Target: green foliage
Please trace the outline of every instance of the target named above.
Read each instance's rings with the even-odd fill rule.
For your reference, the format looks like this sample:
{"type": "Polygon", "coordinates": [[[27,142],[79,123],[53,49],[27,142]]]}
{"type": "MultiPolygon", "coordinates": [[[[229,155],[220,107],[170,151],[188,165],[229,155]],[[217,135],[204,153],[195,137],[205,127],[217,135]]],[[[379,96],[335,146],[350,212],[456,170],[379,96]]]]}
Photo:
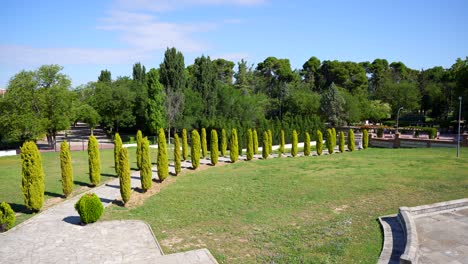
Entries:
{"type": "Polygon", "coordinates": [[[182,131],[182,156],[183,160],[188,160],[188,152],[189,148],[188,147],[187,130],[184,128],[182,131]]]}
{"type": "Polygon", "coordinates": [[[368,130],[367,129],[363,129],[363,136],[362,141],[363,149],[367,149],[368,148],[369,138],[368,130]]]}
{"type": "Polygon", "coordinates": [[[339,150],[342,154],[345,150],[345,136],[343,131],[340,131],[339,136],[340,134],[339,148],[339,150]]]}
{"type": "Polygon", "coordinates": [[[305,132],[304,145],[304,154],[305,156],[309,156],[311,152],[310,141],[310,136],[308,132],[305,132]]]}
{"type": "Polygon", "coordinates": [[[263,159],[267,159],[269,155],[269,136],[267,131],[264,131],[263,136],[263,140],[262,155],[263,159]]]}
{"type": "Polygon", "coordinates": [[[142,139],[142,143],[141,156],[141,158],[142,156],[140,173],[141,185],[142,190],[146,192],[146,191],[152,187],[152,167],[149,144],[149,141],[147,137],[146,137],[142,139]]]}
{"type": "Polygon", "coordinates": [[[157,166],[159,180],[162,182],[168,177],[169,173],[169,165],[167,151],[166,139],[165,136],[164,129],[161,128],[159,131],[158,140],[158,147],[157,166]]]}
{"type": "Polygon", "coordinates": [[[197,169],[199,167],[200,163],[200,148],[201,150],[200,138],[199,134],[197,130],[192,130],[191,135],[191,144],[192,142],[191,151],[191,160],[193,169],[197,169]]]}
{"type": "Polygon", "coordinates": [[[73,177],[72,162],[69,146],[66,140],[61,143],[60,159],[61,163],[62,188],[65,197],[67,197],[72,193],[74,185],[73,181],[73,177]]]}
{"type": "Polygon", "coordinates": [[[142,144],[143,136],[141,130],[138,130],[136,135],[137,145],[136,151],[137,161],[137,166],[140,171],[142,167],[142,144]]]}
{"type": "Polygon", "coordinates": [[[254,129],[253,132],[253,150],[254,154],[258,154],[258,135],[256,129],[254,129]]]}
{"type": "Polygon", "coordinates": [[[298,135],[296,131],[297,130],[293,130],[292,137],[292,145],[291,154],[293,157],[297,156],[298,152],[298,135]]]}
{"type": "Polygon", "coordinates": [[[181,151],[180,140],[178,134],[175,134],[174,139],[174,159],[175,175],[179,175],[179,174],[181,171],[181,151]]]}
{"type": "Polygon", "coordinates": [[[285,152],[285,135],[284,130],[281,130],[280,146],[279,149],[280,154],[284,154],[285,152]]]}
{"type": "Polygon", "coordinates": [[[91,185],[96,186],[100,183],[100,175],[101,171],[100,166],[100,155],[98,146],[98,142],[95,136],[91,135],[89,138],[88,145],[88,154],[89,176],[91,184],[91,185]]]}
{"type": "Polygon", "coordinates": [[[319,130],[317,130],[316,135],[316,150],[318,155],[321,155],[323,150],[323,135],[321,131],[319,130]]]}
{"type": "Polygon", "coordinates": [[[42,161],[41,156],[37,147],[35,143],[30,141],[26,141],[21,148],[22,172],[22,190],[24,197],[24,202],[26,207],[34,211],[38,211],[42,208],[44,201],[44,191],[45,187],[44,178],[45,177],[42,165],[42,161]]]}
{"type": "Polygon", "coordinates": [[[119,171],[119,175],[120,191],[122,199],[124,204],[128,202],[130,200],[131,192],[131,179],[129,162],[128,155],[128,149],[123,147],[120,151],[119,156],[119,167],[120,165],[119,171]]]}
{"type": "Polygon", "coordinates": [[[74,206],[80,217],[81,222],[85,224],[92,223],[96,222],[101,216],[103,214],[104,208],[100,199],[96,194],[92,193],[86,193],[76,202],[74,206]]]}
{"type": "Polygon", "coordinates": [[[12,228],[16,220],[15,212],[12,209],[8,203],[4,202],[0,203],[0,233],[8,230],[12,228]]]}
{"type": "Polygon", "coordinates": [[[435,139],[437,136],[437,129],[435,128],[429,128],[425,131],[427,131],[429,139],[435,139]]]}
{"type": "Polygon", "coordinates": [[[334,153],[333,138],[333,133],[331,129],[327,129],[326,134],[326,145],[329,154],[333,154],[334,153]]]}
{"type": "Polygon", "coordinates": [[[378,128],[377,129],[377,136],[378,138],[382,138],[384,134],[384,128],[380,127],[378,128]]]}
{"type": "Polygon", "coordinates": [[[225,129],[222,129],[221,146],[221,156],[226,156],[227,148],[227,135],[225,129]]]}
{"type": "Polygon", "coordinates": [[[146,75],[146,79],[148,92],[147,113],[147,123],[146,125],[149,129],[151,133],[156,133],[159,128],[163,128],[166,124],[165,113],[165,98],[164,89],[163,85],[159,81],[159,74],[156,69],[152,68],[146,75]]]}
{"type": "Polygon", "coordinates": [[[203,128],[201,130],[201,138],[202,154],[202,158],[205,158],[207,155],[207,139],[206,130],[207,129],[203,128]]]}
{"type": "Polygon", "coordinates": [[[236,162],[238,160],[239,152],[239,147],[238,143],[237,130],[234,128],[233,128],[231,133],[230,146],[230,158],[232,163],[236,162]]]}
{"type": "Polygon", "coordinates": [[[216,165],[218,161],[218,135],[216,130],[212,128],[211,133],[211,149],[210,153],[211,157],[211,163],[214,165],[216,165]]]}
{"type": "Polygon", "coordinates": [[[187,78],[187,74],[185,69],[184,58],[183,54],[175,48],[167,48],[164,55],[164,61],[160,65],[159,70],[160,74],[159,79],[163,86],[177,91],[184,89],[186,84],[187,78]]]}
{"type": "Polygon", "coordinates": [[[333,149],[337,144],[336,145],[337,138],[336,130],[335,128],[331,128],[332,134],[332,141],[333,149]]]}
{"type": "Polygon", "coordinates": [[[269,154],[273,152],[272,148],[273,144],[273,135],[271,130],[269,128],[268,133],[269,139],[268,144],[269,142],[269,148],[268,152],[269,154]]]}
{"type": "Polygon", "coordinates": [[[333,82],[326,91],[322,94],[321,101],[321,110],[323,115],[326,119],[328,121],[334,126],[338,126],[342,124],[345,118],[345,114],[344,107],[345,101],[338,89],[333,82]]]}
{"type": "Polygon", "coordinates": [[[247,156],[246,158],[248,161],[253,159],[254,151],[254,146],[252,130],[249,128],[247,131],[247,156]]]}
{"type": "Polygon", "coordinates": [[[122,147],[122,140],[119,134],[120,133],[115,133],[114,138],[114,160],[115,166],[114,164],[115,170],[118,176],[119,172],[118,173],[119,166],[119,160],[118,156],[122,147]]]}
{"type": "Polygon", "coordinates": [[[354,151],[355,149],[355,141],[354,132],[351,128],[348,133],[348,150],[350,151],[354,151]]]}

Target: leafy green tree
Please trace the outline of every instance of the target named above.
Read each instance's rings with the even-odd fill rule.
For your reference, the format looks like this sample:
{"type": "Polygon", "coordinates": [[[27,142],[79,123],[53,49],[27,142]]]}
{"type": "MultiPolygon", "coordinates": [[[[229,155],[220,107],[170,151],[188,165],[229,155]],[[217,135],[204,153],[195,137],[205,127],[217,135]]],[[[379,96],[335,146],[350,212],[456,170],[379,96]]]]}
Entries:
{"type": "Polygon", "coordinates": [[[385,83],[376,94],[377,98],[385,102],[390,104],[392,109],[392,114],[396,115],[399,108],[403,106],[405,110],[411,111],[415,110],[419,110],[420,106],[421,98],[421,94],[419,89],[416,83],[407,81],[403,81],[399,83],[385,83]]]}
{"type": "Polygon", "coordinates": [[[321,63],[319,59],[313,56],[309,60],[304,63],[302,69],[300,73],[303,78],[304,78],[304,82],[307,83],[310,88],[310,90],[315,90],[319,88],[317,87],[316,89],[316,78],[318,78],[318,71],[321,65],[321,63]]]}
{"type": "Polygon", "coordinates": [[[263,159],[267,159],[269,155],[268,150],[269,152],[269,136],[267,131],[264,131],[263,136],[263,140],[262,155],[263,159]]]}
{"type": "Polygon", "coordinates": [[[111,76],[111,72],[106,69],[107,70],[101,70],[100,77],[99,75],[98,80],[99,82],[108,83],[110,84],[112,80],[111,76]]]}
{"type": "Polygon", "coordinates": [[[355,141],[354,132],[351,128],[348,133],[348,150],[350,151],[354,151],[355,149],[355,141]]]}
{"type": "Polygon", "coordinates": [[[363,136],[362,141],[363,149],[367,149],[368,148],[369,138],[368,131],[367,129],[363,129],[363,136]]]}
{"type": "Polygon", "coordinates": [[[92,186],[97,186],[100,182],[100,175],[101,171],[100,164],[100,156],[98,142],[95,136],[91,135],[89,138],[88,145],[88,157],[89,173],[90,181],[92,186]]]}
{"type": "Polygon", "coordinates": [[[280,146],[279,148],[280,156],[285,153],[285,137],[284,130],[281,130],[280,146]]]}
{"type": "Polygon", "coordinates": [[[84,103],[79,106],[74,110],[75,112],[75,124],[77,121],[81,121],[85,123],[90,127],[91,133],[92,135],[94,130],[99,123],[101,119],[100,115],[99,114],[93,107],[88,104],[84,103]]]}
{"type": "Polygon", "coordinates": [[[145,66],[138,62],[133,65],[133,77],[132,81],[131,88],[135,95],[135,101],[133,113],[134,113],[136,124],[137,129],[147,129],[147,121],[149,120],[147,115],[148,103],[148,88],[146,82],[146,70],[145,66]]]}
{"type": "Polygon", "coordinates": [[[297,130],[293,130],[292,135],[292,145],[291,154],[293,157],[297,156],[298,152],[298,135],[296,131],[297,130]]]}
{"type": "Polygon", "coordinates": [[[130,200],[131,194],[131,181],[130,168],[128,158],[128,152],[127,148],[122,148],[121,150],[120,148],[119,159],[119,175],[120,191],[123,202],[125,204],[130,200]]]}
{"type": "Polygon", "coordinates": [[[323,150],[323,135],[321,131],[319,130],[317,130],[316,135],[317,140],[316,141],[316,150],[318,155],[321,155],[323,150]]]}
{"type": "Polygon", "coordinates": [[[119,133],[115,133],[114,138],[114,160],[115,166],[114,164],[115,169],[115,173],[116,172],[118,176],[119,174],[119,170],[118,172],[119,166],[119,158],[118,156],[122,147],[122,141],[120,136],[119,133]]]}
{"type": "Polygon", "coordinates": [[[253,137],[252,130],[249,128],[247,131],[247,156],[246,158],[248,161],[253,159],[254,151],[253,137]]]}
{"type": "Polygon", "coordinates": [[[142,138],[142,147],[141,154],[142,156],[140,174],[141,186],[142,190],[146,192],[146,191],[152,187],[152,168],[149,144],[149,141],[147,137],[142,138]]]}
{"type": "Polygon", "coordinates": [[[218,59],[213,60],[214,69],[216,78],[216,80],[221,82],[225,84],[231,85],[233,81],[234,69],[233,71],[234,66],[234,62],[220,58],[218,59]]]}
{"type": "Polygon", "coordinates": [[[159,74],[156,69],[152,68],[146,75],[146,80],[148,92],[147,113],[147,119],[148,117],[147,125],[151,133],[155,133],[161,128],[165,127],[166,124],[165,119],[165,98],[164,89],[163,85],[159,81],[159,74]]]}
{"type": "Polygon", "coordinates": [[[340,126],[343,122],[345,118],[344,106],[345,102],[334,83],[332,83],[326,91],[322,94],[321,101],[321,109],[322,113],[326,120],[330,122],[332,126],[340,126]]]}
{"type": "Polygon", "coordinates": [[[210,153],[211,157],[211,161],[212,165],[216,165],[218,161],[218,135],[216,130],[212,128],[211,133],[211,149],[210,153]]]}
{"type": "Polygon", "coordinates": [[[182,154],[183,160],[188,160],[188,145],[187,134],[187,130],[184,128],[182,131],[182,154]]]}
{"type": "Polygon", "coordinates": [[[197,169],[199,167],[200,163],[200,153],[201,147],[200,138],[199,134],[197,130],[192,130],[191,135],[191,144],[192,142],[191,151],[191,157],[192,165],[193,169],[197,169]]]}
{"type": "Polygon", "coordinates": [[[61,148],[60,155],[61,167],[62,185],[62,189],[65,197],[67,197],[72,193],[74,185],[73,180],[72,159],[71,161],[70,149],[68,144],[66,140],[61,143],[60,150],[61,148]]]}
{"type": "Polygon", "coordinates": [[[22,174],[22,191],[24,196],[24,200],[25,206],[29,209],[34,211],[38,211],[42,208],[44,201],[44,194],[45,186],[44,177],[45,177],[42,165],[42,161],[41,156],[37,147],[35,143],[31,141],[26,141],[21,148],[22,174]]]}
{"type": "Polygon", "coordinates": [[[343,130],[342,132],[341,130],[339,134],[340,136],[339,146],[339,150],[342,154],[345,150],[345,138],[343,130]]]}
{"type": "Polygon", "coordinates": [[[201,130],[201,137],[202,153],[202,158],[205,158],[207,155],[207,141],[206,130],[207,129],[203,128],[201,130]]]}
{"type": "Polygon", "coordinates": [[[157,163],[158,177],[161,182],[165,180],[168,176],[169,172],[169,165],[168,161],[167,148],[165,136],[164,129],[161,128],[159,131],[158,140],[158,150],[157,163]]]}
{"type": "Polygon", "coordinates": [[[182,91],[186,87],[187,79],[187,74],[185,68],[184,57],[182,53],[173,47],[174,48],[167,48],[164,55],[164,59],[160,66],[160,73],[159,80],[163,86],[167,89],[171,89],[175,91],[182,91]]]}
{"type": "Polygon", "coordinates": [[[304,154],[305,156],[309,156],[311,152],[310,145],[310,136],[308,132],[305,132],[304,147],[304,154]]]}
{"type": "Polygon", "coordinates": [[[254,154],[257,154],[258,152],[258,137],[256,129],[254,129],[253,132],[253,148],[254,154]]]}
{"type": "Polygon", "coordinates": [[[181,155],[180,142],[178,134],[175,134],[174,139],[174,159],[175,175],[179,175],[181,171],[181,155]]]}
{"type": "Polygon", "coordinates": [[[216,81],[215,69],[210,57],[201,56],[201,57],[196,58],[194,63],[190,69],[191,85],[193,90],[199,93],[201,97],[202,102],[204,102],[203,111],[202,112],[206,119],[213,119],[216,115],[216,108],[218,104],[218,95],[217,91],[218,85],[216,81]]]}
{"type": "Polygon", "coordinates": [[[230,158],[232,163],[236,162],[238,160],[239,150],[238,142],[237,131],[235,128],[233,128],[231,133],[230,146],[230,158]]]}
{"type": "Polygon", "coordinates": [[[221,146],[221,154],[224,158],[226,156],[227,148],[227,135],[225,129],[222,129],[221,146]]]}
{"type": "Polygon", "coordinates": [[[326,144],[328,151],[329,154],[333,154],[334,150],[332,149],[334,149],[333,144],[333,133],[331,129],[327,129],[326,140],[326,144]]]}
{"type": "Polygon", "coordinates": [[[137,166],[140,171],[142,167],[143,152],[142,154],[143,142],[143,136],[141,130],[138,130],[136,135],[137,145],[136,153],[137,159],[137,166]]]}

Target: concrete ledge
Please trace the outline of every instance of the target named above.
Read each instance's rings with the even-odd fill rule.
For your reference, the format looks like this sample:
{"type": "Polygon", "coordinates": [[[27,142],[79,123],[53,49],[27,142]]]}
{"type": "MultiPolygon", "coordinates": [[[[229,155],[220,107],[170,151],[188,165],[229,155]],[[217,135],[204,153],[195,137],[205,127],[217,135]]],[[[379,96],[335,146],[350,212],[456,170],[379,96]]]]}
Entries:
{"type": "Polygon", "coordinates": [[[216,260],[206,248],[201,249],[184,252],[161,256],[154,259],[152,263],[163,264],[215,264],[219,263],[216,260]]]}
{"type": "Polygon", "coordinates": [[[409,207],[400,207],[398,215],[398,219],[406,236],[406,243],[405,250],[403,254],[400,258],[400,264],[411,264],[418,263],[419,256],[418,251],[418,246],[419,246],[416,226],[414,221],[409,211],[409,207]]]}
{"type": "Polygon", "coordinates": [[[462,207],[468,207],[468,198],[463,199],[455,200],[450,201],[437,203],[426,205],[419,206],[408,208],[407,209],[411,214],[414,217],[419,217],[428,215],[436,213],[442,213],[448,211],[452,211],[456,209],[458,209],[462,207]]]}

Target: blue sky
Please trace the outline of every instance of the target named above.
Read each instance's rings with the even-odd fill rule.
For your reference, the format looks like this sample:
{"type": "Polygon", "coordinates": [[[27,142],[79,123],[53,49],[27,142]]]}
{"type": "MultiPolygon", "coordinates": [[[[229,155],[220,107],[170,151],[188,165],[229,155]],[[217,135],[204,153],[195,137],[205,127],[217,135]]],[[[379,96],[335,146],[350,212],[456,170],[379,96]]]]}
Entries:
{"type": "Polygon", "coordinates": [[[313,56],[326,60],[372,61],[376,58],[386,58],[389,62],[401,61],[411,68],[419,69],[437,66],[450,67],[456,59],[468,57],[468,1],[464,0],[376,0],[281,1],[277,0],[103,0],[64,1],[6,0],[0,2],[0,87],[7,87],[9,78],[23,69],[33,70],[44,64],[58,64],[64,67],[63,72],[69,75],[75,86],[95,80],[102,69],[111,70],[113,77],[130,75],[133,63],[140,61],[148,68],[158,67],[162,60],[166,47],[175,47],[183,52],[186,66],[192,64],[195,58],[202,55],[237,61],[243,58],[255,64],[270,56],[290,59],[293,68],[301,68],[304,62],[313,56]]]}

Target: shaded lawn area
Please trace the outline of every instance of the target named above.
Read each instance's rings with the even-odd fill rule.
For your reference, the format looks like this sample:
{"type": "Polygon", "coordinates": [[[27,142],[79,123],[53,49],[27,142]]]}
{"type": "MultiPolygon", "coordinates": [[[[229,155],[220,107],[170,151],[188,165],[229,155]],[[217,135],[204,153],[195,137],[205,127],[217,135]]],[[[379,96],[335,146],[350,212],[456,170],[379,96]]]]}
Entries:
{"type": "MultiPolygon", "coordinates": [[[[0,202],[5,201],[9,203],[15,212],[25,212],[24,200],[21,188],[22,183],[21,174],[21,162],[20,155],[14,156],[0,157],[0,202]]],[[[45,178],[45,200],[63,196],[61,179],[60,156],[60,152],[48,152],[46,153],[41,153],[45,178]]],[[[89,190],[88,157],[87,151],[71,151],[74,180],[74,189],[73,196],[83,192],[89,190]]],[[[113,149],[108,150],[100,150],[101,166],[101,184],[117,177],[114,167],[113,149]]],[[[137,170],[136,159],[136,148],[129,148],[130,167],[137,170]]],[[[17,217],[16,225],[35,215],[28,213],[23,213],[17,217]]],[[[153,163],[156,161],[157,149],[150,149],[153,163]]]]}
{"type": "Polygon", "coordinates": [[[238,163],[183,175],[174,183],[166,187],[139,207],[131,209],[113,206],[106,211],[104,219],[140,219],[148,222],[152,227],[165,252],[171,253],[207,247],[220,263],[376,263],[382,246],[382,236],[377,216],[396,214],[399,206],[412,206],[468,197],[468,150],[463,148],[460,160],[455,157],[456,149],[369,149],[364,151],[315,157],[279,158],[238,163]]]}

